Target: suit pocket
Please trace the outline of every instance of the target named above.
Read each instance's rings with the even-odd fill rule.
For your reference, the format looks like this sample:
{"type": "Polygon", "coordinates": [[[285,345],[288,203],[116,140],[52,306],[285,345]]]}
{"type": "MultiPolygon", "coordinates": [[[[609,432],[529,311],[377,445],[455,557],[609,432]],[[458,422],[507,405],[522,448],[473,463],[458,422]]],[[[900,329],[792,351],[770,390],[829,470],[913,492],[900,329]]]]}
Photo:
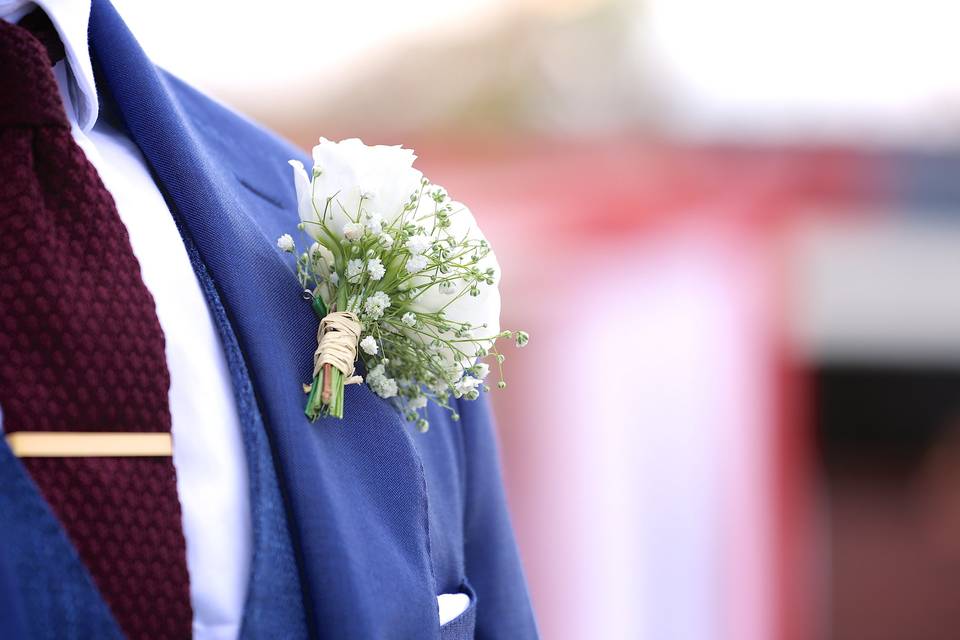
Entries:
{"type": "Polygon", "coordinates": [[[441,640],[473,640],[475,628],[477,599],[476,596],[466,579],[460,588],[460,592],[466,594],[469,598],[469,603],[466,609],[456,617],[444,624],[440,628],[440,634],[441,640]]]}

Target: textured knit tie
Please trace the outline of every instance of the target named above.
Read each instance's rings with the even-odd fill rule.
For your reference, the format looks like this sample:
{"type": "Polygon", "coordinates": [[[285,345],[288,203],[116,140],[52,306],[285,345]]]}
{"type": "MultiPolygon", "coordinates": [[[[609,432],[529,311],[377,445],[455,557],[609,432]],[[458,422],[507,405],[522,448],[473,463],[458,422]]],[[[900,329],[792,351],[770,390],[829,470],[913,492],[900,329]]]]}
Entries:
{"type": "MultiPolygon", "coordinates": [[[[0,399],[4,431],[170,432],[171,420],[168,403],[169,374],[166,365],[163,333],[128,238],[111,196],[72,137],[46,48],[29,30],[0,20],[0,399]]],[[[93,457],[89,458],[23,458],[23,462],[62,524],[125,634],[132,638],[189,638],[192,618],[184,541],[174,468],[171,457],[93,457]]]]}

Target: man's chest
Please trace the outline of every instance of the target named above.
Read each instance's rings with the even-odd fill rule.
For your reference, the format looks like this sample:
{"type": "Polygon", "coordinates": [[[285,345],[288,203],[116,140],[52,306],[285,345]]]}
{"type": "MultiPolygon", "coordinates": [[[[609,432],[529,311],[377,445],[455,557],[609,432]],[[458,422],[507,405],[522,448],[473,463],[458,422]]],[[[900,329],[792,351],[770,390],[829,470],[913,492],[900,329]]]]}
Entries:
{"type": "Polygon", "coordinates": [[[72,134],[112,196],[140,266],[141,276],[152,297],[165,340],[165,354],[170,377],[169,401],[174,445],[174,458],[190,576],[195,626],[200,634],[205,626],[233,626],[239,631],[249,577],[251,545],[248,469],[231,379],[220,338],[176,223],[138,148],[123,132],[102,117],[90,132],[83,132],[73,123],[72,134]],[[225,528],[232,533],[227,538],[218,534],[225,528]]]}

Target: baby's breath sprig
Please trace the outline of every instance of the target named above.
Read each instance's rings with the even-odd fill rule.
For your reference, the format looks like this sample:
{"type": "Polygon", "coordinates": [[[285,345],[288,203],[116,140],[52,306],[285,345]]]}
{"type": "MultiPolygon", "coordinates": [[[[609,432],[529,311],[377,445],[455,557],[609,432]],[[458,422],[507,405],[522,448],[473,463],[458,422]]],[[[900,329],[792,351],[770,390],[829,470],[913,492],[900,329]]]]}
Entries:
{"type": "MultiPolygon", "coordinates": [[[[302,229],[314,240],[308,250],[299,254],[290,234],[279,237],[277,247],[295,257],[296,275],[318,318],[336,317],[346,323],[340,330],[357,333],[348,353],[362,361],[367,385],[380,397],[391,400],[404,417],[422,431],[429,429],[426,407],[430,401],[450,411],[454,420],[459,419],[453,399],[475,400],[486,389],[491,360],[496,366],[498,388],[505,388],[502,353],[497,350],[498,340],[509,339],[522,348],[530,338],[526,332],[499,329],[499,267],[489,245],[466,207],[451,200],[445,190],[431,183],[410,167],[418,178],[409,191],[389,206],[391,183],[381,184],[379,191],[345,187],[333,191],[324,181],[324,167],[315,165],[311,181],[295,162],[302,229]]],[[[344,386],[354,381],[351,371],[320,362],[325,339],[321,333],[314,378],[304,389],[309,393],[305,413],[312,421],[325,414],[342,418],[344,386]]],[[[401,150],[397,147],[365,147],[361,150],[401,150]]]]}

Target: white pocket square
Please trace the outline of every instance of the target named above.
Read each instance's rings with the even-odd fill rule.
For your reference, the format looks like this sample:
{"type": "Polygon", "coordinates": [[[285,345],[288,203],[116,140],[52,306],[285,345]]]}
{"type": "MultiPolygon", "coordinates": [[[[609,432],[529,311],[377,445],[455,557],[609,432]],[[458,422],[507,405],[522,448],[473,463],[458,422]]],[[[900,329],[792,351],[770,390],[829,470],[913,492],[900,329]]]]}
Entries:
{"type": "Polygon", "coordinates": [[[440,622],[441,626],[461,615],[468,607],[470,603],[470,599],[468,595],[464,593],[453,593],[451,594],[440,594],[437,598],[440,622]]]}

